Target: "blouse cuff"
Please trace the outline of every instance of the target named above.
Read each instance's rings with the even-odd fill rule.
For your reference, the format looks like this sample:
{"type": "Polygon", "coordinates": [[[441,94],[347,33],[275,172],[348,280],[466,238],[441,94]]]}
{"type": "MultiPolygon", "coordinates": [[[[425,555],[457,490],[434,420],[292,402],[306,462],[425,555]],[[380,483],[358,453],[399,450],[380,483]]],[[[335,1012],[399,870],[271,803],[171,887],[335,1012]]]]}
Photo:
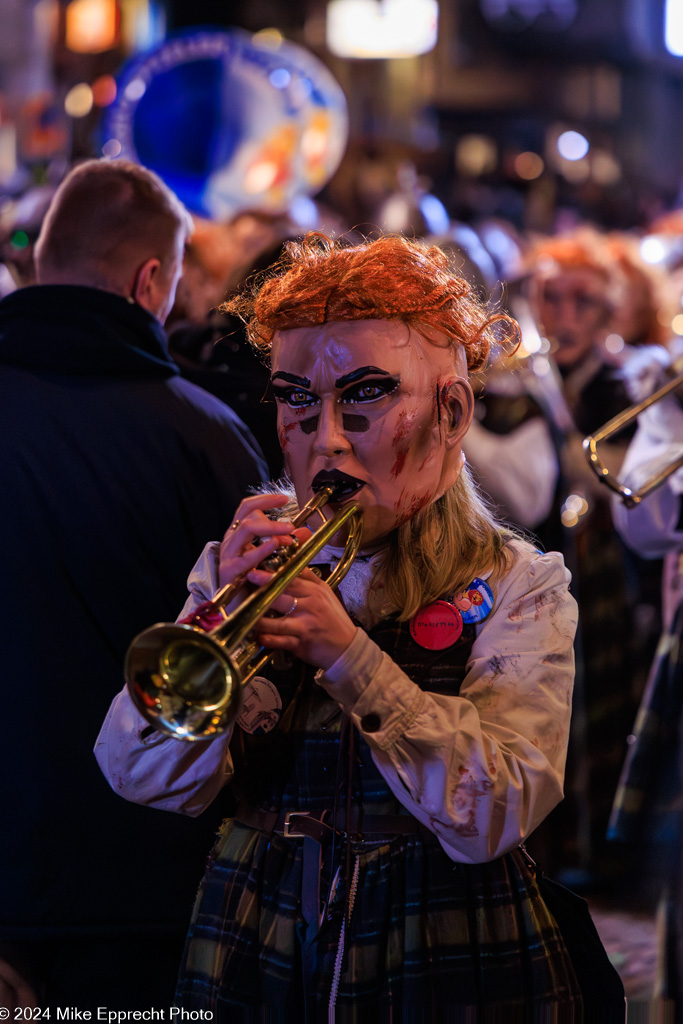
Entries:
{"type": "Polygon", "coordinates": [[[414,722],[425,702],[425,695],[368,636],[362,629],[358,629],[354,639],[346,650],[329,669],[316,675],[317,682],[322,685],[332,699],[336,700],[374,747],[385,750],[392,746],[414,722]]]}
{"type": "Polygon", "coordinates": [[[348,647],[329,668],[316,674],[316,681],[325,688],[332,698],[344,705],[353,705],[368,686],[381,663],[382,653],[379,647],[372,641],[364,630],[357,628],[354,638],[348,647]]]}

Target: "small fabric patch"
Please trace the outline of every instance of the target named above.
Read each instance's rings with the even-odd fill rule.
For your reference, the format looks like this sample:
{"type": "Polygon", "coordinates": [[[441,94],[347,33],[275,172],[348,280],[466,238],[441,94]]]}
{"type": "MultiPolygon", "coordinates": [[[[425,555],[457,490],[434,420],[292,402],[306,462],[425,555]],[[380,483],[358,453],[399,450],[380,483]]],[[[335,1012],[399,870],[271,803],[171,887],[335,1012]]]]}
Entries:
{"type": "Polygon", "coordinates": [[[252,735],[263,735],[271,731],[278,724],[282,711],[282,701],[279,691],[273,683],[263,677],[255,676],[244,685],[241,711],[236,721],[242,730],[252,735]]]}

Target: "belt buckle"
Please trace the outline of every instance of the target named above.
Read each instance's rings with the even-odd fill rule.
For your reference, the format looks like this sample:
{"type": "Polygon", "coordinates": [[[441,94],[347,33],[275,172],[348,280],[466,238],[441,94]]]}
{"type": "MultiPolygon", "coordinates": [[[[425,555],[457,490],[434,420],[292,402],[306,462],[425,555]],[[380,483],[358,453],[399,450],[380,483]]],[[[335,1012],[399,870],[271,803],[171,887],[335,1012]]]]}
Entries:
{"type": "Polygon", "coordinates": [[[310,817],[310,812],[302,811],[290,811],[285,814],[283,829],[283,836],[290,838],[306,838],[306,834],[302,832],[296,831],[296,827],[292,828],[290,822],[291,816],[303,816],[310,817]]]}

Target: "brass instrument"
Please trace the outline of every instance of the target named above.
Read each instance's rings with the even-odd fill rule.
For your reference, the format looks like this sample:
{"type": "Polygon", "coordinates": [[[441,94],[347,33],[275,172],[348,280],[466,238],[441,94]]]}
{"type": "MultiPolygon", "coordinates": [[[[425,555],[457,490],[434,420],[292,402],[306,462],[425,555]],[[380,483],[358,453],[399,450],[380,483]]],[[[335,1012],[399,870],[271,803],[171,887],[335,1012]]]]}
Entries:
{"type": "Polygon", "coordinates": [[[683,456],[675,459],[662,469],[653,474],[639,489],[634,490],[620,483],[612,473],[606,468],[597,451],[598,444],[619,433],[628,426],[645,410],[674,391],[683,384],[683,373],[678,373],[646,399],[630,407],[611,419],[594,434],[584,438],[583,447],[589,464],[600,480],[613,491],[619,495],[627,508],[633,507],[641,502],[650,493],[665,482],[669,476],[683,465],[683,456]]]}
{"type": "MultiPolygon", "coordinates": [[[[275,570],[270,580],[247,596],[230,614],[225,607],[235,599],[241,585],[239,580],[220,589],[211,601],[202,606],[202,614],[220,614],[223,620],[209,632],[190,624],[158,623],[139,634],[131,643],[126,658],[125,675],[131,698],[142,715],[160,731],[175,738],[191,741],[210,739],[223,732],[239,713],[244,684],[276,653],[266,651],[247,636],[255,624],[296,576],[301,573],[344,524],[350,524],[344,552],[327,582],[334,588],[347,572],[359,548],[362,532],[362,514],[357,502],[348,502],[334,516],[327,520],[303,543],[280,547],[261,567],[275,570]]],[[[294,520],[295,529],[305,524],[335,494],[332,485],[319,490],[294,520]]]]}

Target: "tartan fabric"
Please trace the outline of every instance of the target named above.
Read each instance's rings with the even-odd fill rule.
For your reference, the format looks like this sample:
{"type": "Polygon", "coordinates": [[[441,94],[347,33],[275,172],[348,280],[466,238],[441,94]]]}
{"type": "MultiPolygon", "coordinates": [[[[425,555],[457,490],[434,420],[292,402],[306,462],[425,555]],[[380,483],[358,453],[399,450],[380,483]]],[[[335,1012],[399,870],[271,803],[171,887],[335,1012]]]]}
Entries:
{"type": "MultiPolygon", "coordinates": [[[[667,860],[667,850],[675,859],[683,833],[683,783],[680,764],[680,739],[683,720],[683,605],[679,605],[669,631],[663,634],[634,726],[634,739],[625,762],[613,806],[608,835],[610,839],[641,846],[645,845],[661,859],[667,860]]],[[[670,867],[678,870],[677,858],[670,867]]]]}
{"type": "Polygon", "coordinates": [[[681,744],[683,719],[683,603],[677,609],[669,630],[662,635],[634,728],[634,740],[629,749],[615,797],[608,832],[608,839],[628,844],[637,851],[643,877],[654,881],[658,888],[658,952],[656,970],[656,989],[664,999],[672,999],[680,1009],[683,1004],[683,978],[679,952],[683,938],[681,911],[683,904],[683,880],[681,876],[681,850],[683,846],[683,774],[681,766],[681,744]]]}
{"type": "MultiPolygon", "coordinates": [[[[454,865],[437,845],[414,837],[403,837],[373,849],[361,850],[358,895],[352,912],[336,1008],[357,1013],[390,1007],[423,1012],[426,1019],[438,1019],[438,1010],[450,1007],[513,1011],[559,1003],[566,1012],[581,1007],[577,982],[557,926],[542,901],[533,873],[519,851],[484,865],[454,865]]],[[[328,1006],[346,894],[343,878],[317,940],[317,960],[310,988],[305,988],[302,965],[303,931],[300,908],[302,841],[271,837],[230,820],[227,824],[200,892],[177,996],[181,1006],[215,1011],[219,1019],[229,1019],[227,1009],[269,1009],[319,1018],[328,1006]]]]}
{"type": "MultiPolygon", "coordinates": [[[[301,912],[304,840],[266,834],[229,818],[215,846],[195,905],[175,1000],[184,1008],[212,1010],[220,1020],[289,1019],[321,1020],[327,1014],[351,876],[346,863],[358,869],[357,893],[348,925],[335,1008],[339,1020],[379,1020],[546,1021],[583,1021],[582,994],[559,927],[543,901],[533,869],[520,850],[480,866],[456,864],[447,857],[434,836],[398,836],[390,842],[345,845],[341,840],[323,852],[321,894],[333,892],[319,932],[311,936],[301,912]]],[[[290,672],[268,672],[283,696],[284,712],[278,728],[260,738],[236,731],[234,749],[242,797],[265,810],[317,810],[345,806],[349,788],[362,825],[362,813],[405,813],[377,770],[363,737],[353,730],[353,752],[340,751],[343,715],[335,703],[296,664],[290,672]]],[[[369,633],[422,688],[457,694],[473,640],[473,628],[447,651],[425,651],[413,641],[406,626],[388,620],[369,633]]],[[[601,1013],[600,1021],[623,1020],[622,1016],[601,1013]]]]}

